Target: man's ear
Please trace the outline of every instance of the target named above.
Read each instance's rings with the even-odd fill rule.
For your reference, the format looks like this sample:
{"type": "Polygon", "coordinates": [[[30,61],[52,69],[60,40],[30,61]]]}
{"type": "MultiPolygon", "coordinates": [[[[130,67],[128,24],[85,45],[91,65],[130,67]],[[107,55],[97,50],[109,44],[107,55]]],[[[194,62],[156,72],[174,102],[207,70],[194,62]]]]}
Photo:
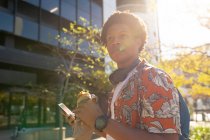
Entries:
{"type": "Polygon", "coordinates": [[[144,44],[141,38],[142,37],[137,37],[136,39],[136,43],[138,44],[135,44],[139,46],[139,51],[140,53],[143,48],[144,44]]]}
{"type": "Polygon", "coordinates": [[[140,37],[136,37],[136,42],[138,46],[143,46],[143,43],[141,38],[140,37]]]}
{"type": "Polygon", "coordinates": [[[143,42],[140,36],[139,38],[138,36],[137,40],[138,44],[142,46],[143,44],[143,42]]]}

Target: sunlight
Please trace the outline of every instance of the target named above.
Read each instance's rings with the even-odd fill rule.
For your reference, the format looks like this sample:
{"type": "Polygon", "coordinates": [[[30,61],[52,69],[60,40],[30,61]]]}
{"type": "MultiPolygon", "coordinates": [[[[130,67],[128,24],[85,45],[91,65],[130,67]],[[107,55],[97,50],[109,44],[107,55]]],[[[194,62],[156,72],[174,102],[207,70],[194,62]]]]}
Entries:
{"type": "Polygon", "coordinates": [[[199,16],[203,16],[207,15],[207,10],[210,6],[210,0],[158,0],[158,4],[159,26],[160,37],[161,43],[169,45],[178,45],[191,46],[191,47],[204,44],[206,43],[210,43],[210,30],[202,26],[201,25],[198,19],[199,16]]]}

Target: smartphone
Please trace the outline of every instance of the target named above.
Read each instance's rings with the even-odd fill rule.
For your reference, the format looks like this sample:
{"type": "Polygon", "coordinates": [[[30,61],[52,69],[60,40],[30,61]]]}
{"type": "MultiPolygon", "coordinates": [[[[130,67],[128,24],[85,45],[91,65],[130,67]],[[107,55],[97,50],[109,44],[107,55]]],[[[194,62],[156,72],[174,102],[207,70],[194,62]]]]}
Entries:
{"type": "Polygon", "coordinates": [[[58,104],[58,105],[62,110],[64,116],[67,117],[70,122],[73,123],[75,119],[75,115],[65,104],[61,103],[58,104]]]}

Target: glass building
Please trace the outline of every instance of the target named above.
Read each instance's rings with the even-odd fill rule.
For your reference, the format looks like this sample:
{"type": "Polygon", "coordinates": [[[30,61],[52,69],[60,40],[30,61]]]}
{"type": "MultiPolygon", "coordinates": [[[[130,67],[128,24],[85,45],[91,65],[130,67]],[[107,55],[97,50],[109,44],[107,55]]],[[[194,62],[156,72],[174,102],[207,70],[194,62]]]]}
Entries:
{"type": "MultiPolygon", "coordinates": [[[[103,0],[1,0],[0,3],[0,128],[10,128],[19,125],[20,121],[24,127],[49,126],[54,126],[58,123],[56,119],[56,106],[55,97],[41,97],[36,95],[41,91],[30,90],[29,85],[36,85],[50,83],[54,84],[59,83],[60,79],[55,70],[62,62],[55,56],[54,56],[52,51],[55,47],[60,45],[53,37],[57,35],[62,35],[61,29],[64,27],[68,28],[70,22],[77,21],[80,25],[79,17],[83,17],[90,21],[90,25],[96,25],[101,28],[103,21],[103,0]]],[[[42,90],[43,94],[48,91],[42,90]]]]}

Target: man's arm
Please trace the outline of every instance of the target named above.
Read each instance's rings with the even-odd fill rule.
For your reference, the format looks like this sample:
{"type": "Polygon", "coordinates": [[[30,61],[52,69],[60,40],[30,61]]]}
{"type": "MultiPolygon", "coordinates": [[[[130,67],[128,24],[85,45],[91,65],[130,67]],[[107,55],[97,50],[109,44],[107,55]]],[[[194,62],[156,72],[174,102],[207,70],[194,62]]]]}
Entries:
{"type": "Polygon", "coordinates": [[[159,133],[150,133],[146,131],[139,129],[138,129],[127,127],[121,124],[114,120],[110,119],[109,120],[107,126],[104,130],[104,132],[108,134],[116,140],[178,140],[179,136],[177,133],[169,134],[164,133],[157,134],[159,133]]]}
{"type": "MultiPolygon", "coordinates": [[[[102,136],[104,136],[107,134],[116,139],[117,140],[178,140],[178,136],[180,136],[176,133],[172,134],[164,134],[150,133],[146,131],[140,129],[130,128],[132,127],[127,127],[122,124],[117,122],[117,121],[110,119],[109,119],[106,127],[103,131],[102,136]]],[[[86,104],[81,106],[74,111],[77,115],[83,121],[92,128],[94,129],[96,117],[99,116],[101,116],[103,113],[98,105],[93,103],[94,102],[87,102],[86,104]]]]}

